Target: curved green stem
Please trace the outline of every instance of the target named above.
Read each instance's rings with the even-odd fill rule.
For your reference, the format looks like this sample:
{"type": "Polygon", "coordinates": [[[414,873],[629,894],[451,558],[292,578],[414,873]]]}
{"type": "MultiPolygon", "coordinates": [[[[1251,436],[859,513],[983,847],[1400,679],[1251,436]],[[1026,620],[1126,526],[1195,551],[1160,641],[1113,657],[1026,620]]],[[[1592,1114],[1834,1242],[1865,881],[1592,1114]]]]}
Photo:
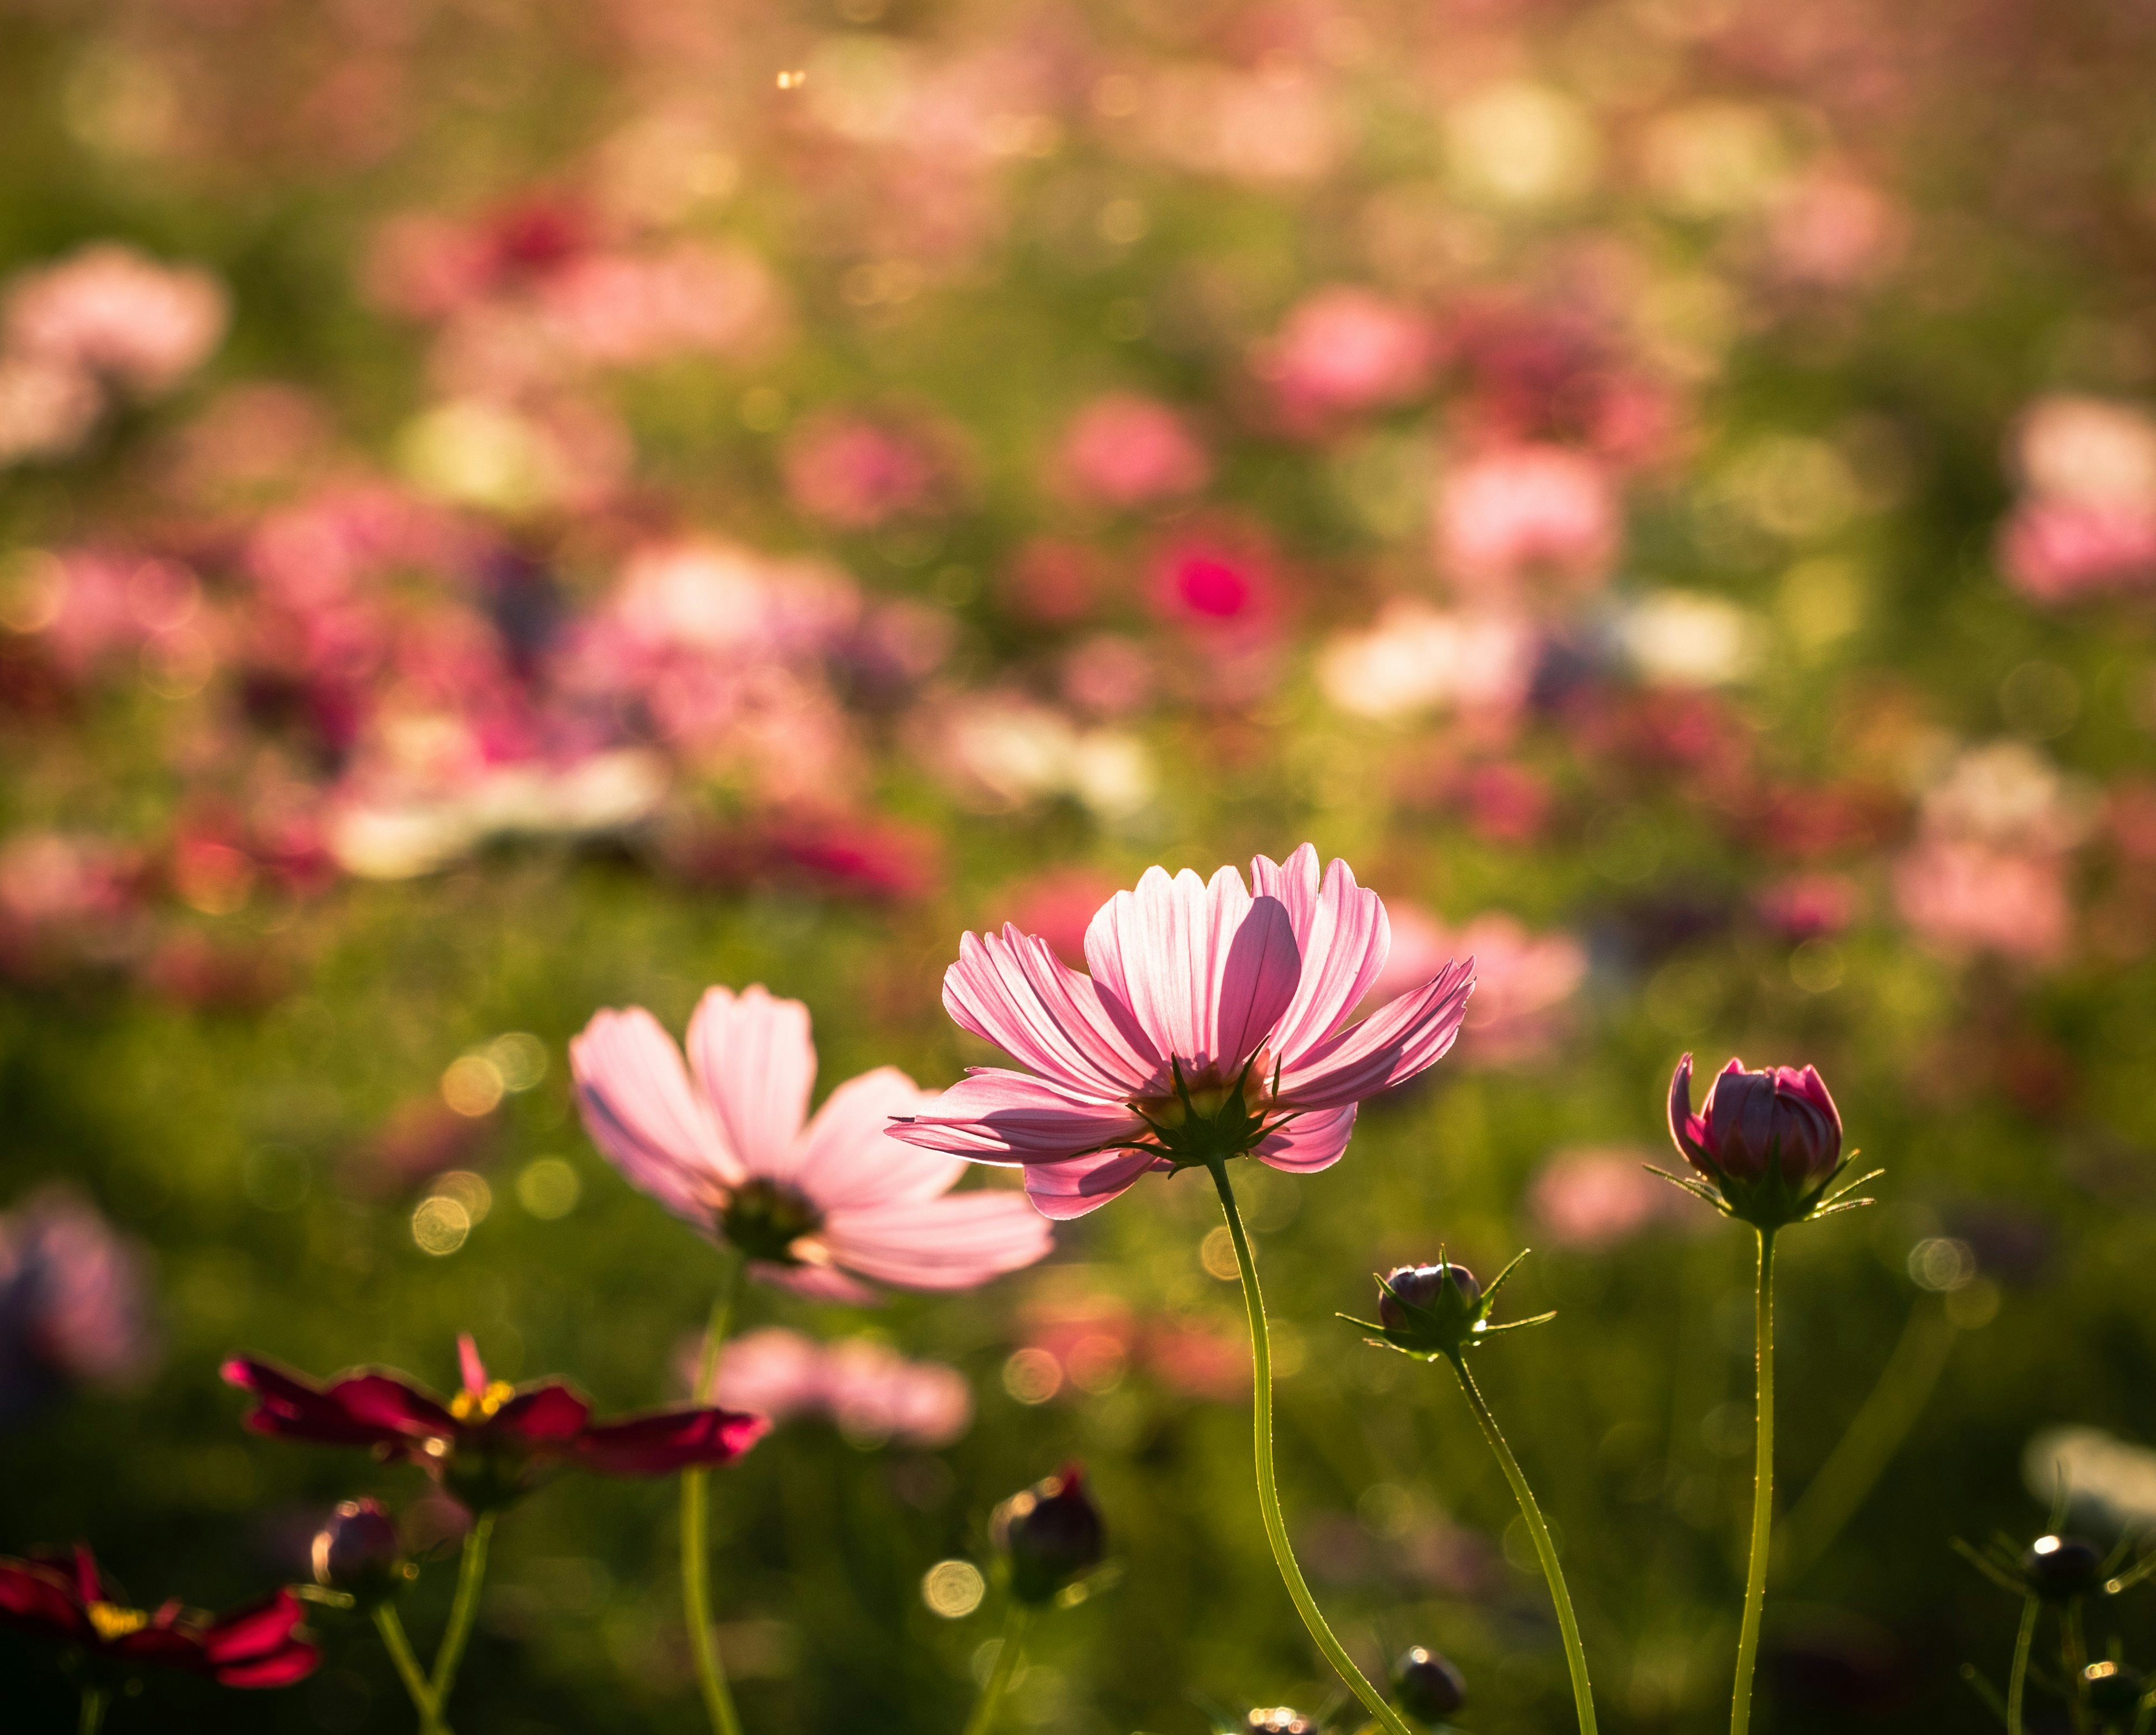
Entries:
{"type": "Polygon", "coordinates": [[[1774,1447],[1773,1230],[1758,1231],[1758,1262],[1755,1308],[1756,1409],[1755,1483],[1748,1574],[1733,1690],[1731,1735],[1747,1735],[1750,1723],[1752,1696],[1772,1538],[1774,1447]]]}
{"type": "Polygon", "coordinates": [[[479,1514],[464,1543],[459,1576],[448,1625],[436,1656],[429,1687],[434,1706],[433,1730],[441,1730],[449,1697],[476,1613],[479,1597],[485,1571],[489,1544],[495,1514],[489,1512],[479,1514]]]}
{"type": "Polygon", "coordinates": [[[2088,1662],[2082,1604],[2078,1597],[2067,1603],[2061,1619],[2061,1658],[2071,1723],[2076,1735],[2092,1735],[2092,1722],[2084,1672],[2088,1662]]]}
{"type": "MultiPolygon", "coordinates": [[[[741,1725],[718,1653],[711,1611],[709,1551],[709,1470],[697,1469],[683,1472],[680,1491],[680,1560],[685,1616],[702,1698],[714,1735],[742,1735],[741,1725]]],[[[694,1389],[695,1402],[708,1405],[716,1379],[723,1343],[730,1326],[741,1262],[731,1254],[726,1259],[710,1318],[694,1389]]]]}
{"type": "Polygon", "coordinates": [[[99,1735],[109,1697],[104,1689],[86,1687],[81,1691],[78,1725],[79,1735],[99,1735]]]}
{"type": "Polygon", "coordinates": [[[2025,1599],[2010,1673],[2006,1704],[2008,1735],[2024,1735],[2024,1707],[2029,1664],[2041,1607],[2036,1597],[2031,1596],[2025,1599]]]}
{"type": "Polygon", "coordinates": [[[1260,1510],[1265,1533],[1291,1602],[1325,1659],[1389,1735],[1412,1735],[1407,1725],[1355,1665],[1323,1617],[1294,1557],[1278,1500],[1273,1453],[1272,1404],[1269,1333],[1255,1262],[1223,1159],[1207,1164],[1216,1185],[1238,1259],[1251,1337],[1254,1370],[1253,1433],[1260,1510]]]}
{"type": "Polygon", "coordinates": [[[1008,1612],[1000,1643],[991,1672],[964,1729],[963,1735],[989,1735],[1005,1691],[1017,1671],[1024,1638],[1033,1613],[1028,1605],[1013,1598],[1008,1612]]]}
{"type": "Polygon", "coordinates": [[[442,1722],[432,1688],[418,1661],[393,1604],[386,1601],[377,1604],[372,1613],[373,1621],[418,1717],[423,1735],[448,1735],[446,1725],[442,1722]]]}
{"type": "Polygon", "coordinates": [[[1596,1735],[1597,1722],[1585,1656],[1574,1610],[1548,1528],[1522,1472],[1462,1357],[1450,1359],[1485,1436],[1498,1460],[1526,1523],[1555,1605],[1573,1690],[1580,1735],[1596,1735]]]}

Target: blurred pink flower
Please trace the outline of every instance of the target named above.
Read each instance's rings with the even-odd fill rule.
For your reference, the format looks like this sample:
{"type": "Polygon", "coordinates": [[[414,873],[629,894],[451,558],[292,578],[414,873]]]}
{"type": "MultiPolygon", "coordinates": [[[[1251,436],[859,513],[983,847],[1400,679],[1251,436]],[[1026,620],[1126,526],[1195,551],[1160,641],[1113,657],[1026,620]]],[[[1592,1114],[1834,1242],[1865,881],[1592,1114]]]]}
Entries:
{"type": "MultiPolygon", "coordinates": [[[[872,1339],[854,1338],[827,1345],[779,1327],[746,1333],[726,1347],[712,1401],[726,1408],[765,1416],[775,1423],[803,1417],[829,1419],[853,1441],[884,1441],[928,1451],[948,1446],[966,1433],[974,1410],[970,1388],[960,1370],[942,1363],[910,1360],[872,1339]]],[[[701,1346],[690,1345],[684,1357],[684,1373],[691,1372],[701,1346]]]]}
{"type": "Polygon", "coordinates": [[[1624,1147],[1598,1147],[1555,1153],[1541,1168],[1528,1188],[1527,1205],[1541,1236],[1557,1246],[1592,1251],[1612,1246],[1652,1228],[1698,1226],[1707,1221],[1688,1205],[1681,1192],[1646,1169],[1649,1153],[1624,1147]]]}
{"type": "Polygon", "coordinates": [[[0,1217],[0,1424],[18,1420],[65,1384],[126,1388],[148,1374],[160,1351],[149,1318],[150,1287],[146,1256],[133,1241],[116,1233],[85,1195],[63,1182],[40,1188],[0,1217]]]}
{"type": "Polygon", "coordinates": [[[1270,632],[1281,611],[1280,591],[1270,552],[1260,540],[1232,526],[1179,538],[1167,545],[1156,560],[1149,598],[1158,615],[1205,641],[1235,641],[1270,632]]]}
{"type": "Polygon", "coordinates": [[[1058,682],[1062,696],[1077,712],[1101,719],[1125,718],[1147,708],[1162,696],[1163,687],[1160,669],[1145,645],[1135,637],[1116,633],[1098,633],[1074,644],[1063,660],[1058,682]]]}
{"type": "Polygon", "coordinates": [[[1763,920],[1776,933],[1793,941],[1834,935],[1845,931],[1856,918],[1862,903],[1861,890],[1856,882],[1847,875],[1829,873],[1810,873],[1789,876],[1760,890],[1755,903],[1763,920]]]}
{"type": "Polygon", "coordinates": [[[2041,602],[2064,602],[2085,596],[2143,587],[2156,581],[2156,505],[2038,500],[2022,501],[2001,530],[1998,557],[2009,579],[2026,595],[2041,602]]]}
{"type": "Polygon", "coordinates": [[[889,1119],[916,1113],[933,1099],[894,1068],[882,1067],[842,1083],[812,1119],[806,1114],[817,1063],[806,1007],[753,986],[737,995],[722,986],[707,990],[688,1028],[689,1068],[659,1022],[642,1009],[598,1011],[569,1049],[578,1101],[592,1139],[629,1181],[706,1234],[737,1248],[758,1278],[823,1298],[865,1303],[875,1296],[859,1277],[927,1291],[968,1288],[1041,1258],[1051,1246],[1047,1227],[1011,1192],[947,1192],[963,1171],[963,1161],[907,1151],[883,1136],[889,1119]]]}
{"type": "Polygon", "coordinates": [[[1046,1216],[1072,1218],[1098,1208],[1147,1174],[1245,1154],[1294,1173],[1329,1167],[1345,1152],[1358,1100],[1415,1077],[1450,1048],[1473,987],[1473,960],[1455,965],[1355,1024],[1348,1020],[1385,965],[1390,933],[1383,903],[1336,859],[1321,880],[1317,851],[1306,843],[1283,866],[1260,856],[1252,862],[1255,896],[1233,868],[1222,868],[1209,883],[1188,870],[1173,878],[1157,866],[1097,912],[1086,937],[1091,978],[1064,966],[1045,940],[1007,924],[1000,934],[965,935],[945,982],[945,1006],[959,1026],[1023,1062],[1031,1071],[973,1067],[967,1078],[891,1128],[894,1138],[978,1161],[1023,1166],[1029,1195],[1046,1216]]]}
{"type": "Polygon", "coordinates": [[[1067,627],[1085,620],[1095,609],[1106,583],[1105,562],[1097,550],[1089,543],[1037,537],[1022,545],[998,588],[1015,614],[1029,622],[1048,627],[1067,627]]]}
{"type": "Polygon", "coordinates": [[[8,354],[76,371],[140,397],[162,397],[200,366],[223,340],[228,312],[225,291],[212,275],[194,267],[165,267],[125,244],[94,243],[53,264],[20,274],[7,289],[3,335],[8,354]]]}
{"type": "Polygon", "coordinates": [[[1331,419],[1409,402],[1429,392],[1440,355],[1435,330],[1427,318],[1371,290],[1353,285],[1337,285],[1317,290],[1291,310],[1279,335],[1259,352],[1253,366],[1270,387],[1291,425],[1320,426],[1331,419]]]}
{"type": "Polygon", "coordinates": [[[1830,289],[1850,289],[1870,283],[1892,268],[1906,246],[1908,226],[1904,213],[1881,189],[1846,168],[1830,166],[1815,170],[1794,181],[1778,197],[1768,218],[1768,252],[1775,272],[1784,280],[1830,289]]]}
{"type": "Polygon", "coordinates": [[[42,831],[14,833],[0,842],[0,918],[30,929],[110,922],[139,901],[143,868],[139,852],[101,839],[42,831]]]}
{"type": "Polygon", "coordinates": [[[1100,397],[1080,410],[1065,431],[1054,466],[1055,482],[1065,494],[1079,501],[1126,511],[1199,492],[1209,481],[1212,468],[1208,453],[1176,411],[1159,401],[1132,392],[1112,392],[1100,397]]]}
{"type": "Polygon", "coordinates": [[[1567,1006],[1584,982],[1589,967],[1585,948],[1568,933],[1535,934],[1516,919],[1502,912],[1487,912],[1454,931],[1415,905],[1391,904],[1392,948],[1384,968],[1368,989],[1367,1002],[1377,1005],[1427,979],[1454,956],[1467,955],[1475,960],[1476,991],[1463,1022],[1461,1054],[1466,1064],[1503,1066],[1532,1061],[1545,1055],[1565,1028],[1567,1006]]]}
{"type": "Polygon", "coordinates": [[[685,241],[651,254],[591,253],[574,260],[549,277],[537,292],[541,315],[549,332],[578,357],[601,366],[643,365],[679,355],[697,354],[741,358],[760,353],[777,335],[781,318],[778,284],[762,260],[743,247],[685,241]]]}
{"type": "Polygon", "coordinates": [[[1193,59],[1162,65],[1137,98],[1133,123],[1146,151],[1180,168],[1256,187],[1297,185],[1319,180],[1339,162],[1350,136],[1326,89],[1301,68],[1279,62],[1254,71],[1193,59]]]}
{"type": "Polygon", "coordinates": [[[1188,1319],[1157,1323],[1146,1333],[1142,1353],[1147,1369],[1165,1385],[1184,1395],[1206,1401],[1234,1402],[1249,1398],[1252,1374],[1245,1338],[1233,1330],[1188,1319]]]}
{"type": "Polygon", "coordinates": [[[1435,555],[1440,569],[1462,594],[1498,600],[1510,596],[1531,578],[1547,576],[1569,591],[1592,588],[1605,579],[1619,550],[1622,528],[1615,493],[1603,466],[1584,453],[1554,446],[1522,445],[1492,450],[1451,467],[1441,483],[1435,509],[1435,555]]]}
{"type": "Polygon", "coordinates": [[[200,583],[190,570],[171,560],[114,550],[80,550],[32,559],[20,604],[28,613],[24,623],[58,668],[79,681],[116,663],[128,673],[184,679],[183,691],[196,691],[215,669],[217,658],[200,583]]]}
{"type": "Polygon", "coordinates": [[[2066,858],[2058,852],[2012,850],[1979,842],[1935,836],[1920,842],[1902,856],[1894,868],[1894,892],[1901,915],[1923,940],[1950,955],[1985,949],[2016,960],[2044,965],[2061,960],[2069,945],[2073,914],[2066,883],[2066,858]]]}
{"type": "Polygon", "coordinates": [[[0,467],[27,459],[51,459],[64,457],[79,448],[89,437],[104,406],[95,380],[70,366],[41,359],[0,353],[0,467]]]}
{"type": "Polygon", "coordinates": [[[948,444],[921,429],[851,413],[831,412],[806,420],[788,438],[781,464],[788,497],[798,510],[842,530],[857,532],[875,530],[896,518],[939,514],[954,504],[959,491],[958,467],[948,444]]]}
{"type": "Polygon", "coordinates": [[[1081,865],[1055,867],[1005,889],[995,901],[1007,924],[1044,940],[1060,959],[1075,969],[1084,964],[1086,932],[1096,914],[1119,889],[1114,878],[1104,870],[1081,865]]]}

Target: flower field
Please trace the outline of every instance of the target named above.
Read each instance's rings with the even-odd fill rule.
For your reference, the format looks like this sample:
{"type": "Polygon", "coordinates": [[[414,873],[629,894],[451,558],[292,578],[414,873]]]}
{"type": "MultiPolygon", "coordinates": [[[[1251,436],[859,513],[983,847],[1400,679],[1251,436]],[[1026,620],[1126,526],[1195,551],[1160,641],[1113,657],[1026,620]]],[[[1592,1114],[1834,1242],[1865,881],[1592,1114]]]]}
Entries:
{"type": "Polygon", "coordinates": [[[2148,1735],[2155,1722],[2156,990],[2156,141],[2143,116],[2156,39],[2128,8],[2007,0],[1897,8],[1855,0],[1024,0],[0,1],[0,1725],[29,1731],[1293,1735],[1297,1732],[2148,1735]]]}

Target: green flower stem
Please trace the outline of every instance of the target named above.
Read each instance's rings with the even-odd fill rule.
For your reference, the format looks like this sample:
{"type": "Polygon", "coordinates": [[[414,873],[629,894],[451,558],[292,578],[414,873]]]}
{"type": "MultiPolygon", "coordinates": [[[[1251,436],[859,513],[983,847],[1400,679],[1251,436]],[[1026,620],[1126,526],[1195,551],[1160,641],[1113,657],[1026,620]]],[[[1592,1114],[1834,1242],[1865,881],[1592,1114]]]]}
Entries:
{"type": "Polygon", "coordinates": [[[1585,1655],[1573,1604],[1549,1530],[1521,1468],[1462,1357],[1450,1358],[1486,1438],[1497,1458],[1521,1510],[1554,1603],[1569,1671],[1580,1735],[1596,1735],[1597,1722],[1585,1655]]]}
{"type": "Polygon", "coordinates": [[[448,1626],[436,1656],[430,1686],[434,1707],[433,1731],[441,1731],[449,1696],[476,1614],[480,1589],[485,1572],[488,1550],[495,1514],[487,1512],[479,1514],[464,1543],[458,1579],[448,1626]]]}
{"type": "Polygon", "coordinates": [[[377,1604],[372,1613],[373,1621],[419,1718],[423,1735],[449,1735],[446,1726],[441,1720],[432,1688],[417,1659],[393,1604],[385,1600],[377,1604]]]}
{"type": "Polygon", "coordinates": [[[2006,1705],[2008,1735],[2024,1735],[2024,1707],[2030,1659],[2040,1611],[2040,1603],[2033,1595],[2025,1599],[2010,1673],[2006,1705]]]}
{"type": "MultiPolygon", "coordinates": [[[[742,1727],[718,1653],[711,1602],[709,1545],[709,1470],[696,1469],[683,1472],[680,1491],[680,1559],[685,1615],[701,1694],[713,1735],[742,1735],[742,1727]]],[[[727,1256],[708,1324],[694,1390],[696,1403],[707,1405],[716,1380],[723,1344],[730,1326],[741,1266],[739,1257],[727,1256]]]]}
{"type": "Polygon", "coordinates": [[[109,1697],[104,1689],[86,1687],[81,1691],[78,1728],[79,1735],[99,1735],[109,1697]]]}
{"type": "Polygon", "coordinates": [[[1273,1451],[1272,1402],[1269,1332],[1254,1259],[1223,1159],[1216,1159],[1207,1164],[1216,1185],[1238,1259],[1251,1338],[1254,1369],[1253,1432],[1260,1511],[1268,1540],[1291,1599],[1322,1654],[1389,1735],[1412,1735],[1406,1724],[1353,1662],[1326,1621],[1294,1557],[1278,1500],[1273,1451]]]}
{"type": "Polygon", "coordinates": [[[1750,1724],[1751,1704],[1773,1529],[1774,1407],[1773,1267],[1774,1230],[1758,1230],[1758,1257],[1755,1310],[1756,1410],[1755,1482],[1748,1567],[1733,1689],[1731,1735],[1747,1735],[1750,1724]]]}
{"type": "Polygon", "coordinates": [[[1023,1641],[1034,1611],[1025,1604],[1013,1598],[1008,1611],[1000,1644],[990,1673],[963,1735],[989,1735],[1005,1691],[1017,1671],[1023,1641]]]}
{"type": "Polygon", "coordinates": [[[2061,1658],[2071,1727],[2077,1735],[2093,1735],[2084,1672],[2088,1661],[2081,1600],[2076,1598],[2066,1604],[2061,1619],[2061,1658]]]}

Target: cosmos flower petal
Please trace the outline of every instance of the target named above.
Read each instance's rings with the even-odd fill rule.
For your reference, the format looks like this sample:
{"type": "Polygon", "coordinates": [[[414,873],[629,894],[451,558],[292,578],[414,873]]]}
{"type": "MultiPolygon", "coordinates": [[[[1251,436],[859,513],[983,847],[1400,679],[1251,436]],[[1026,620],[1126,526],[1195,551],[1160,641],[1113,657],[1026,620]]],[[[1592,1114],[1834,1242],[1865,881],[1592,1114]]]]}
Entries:
{"type": "Polygon", "coordinates": [[[1145,1131],[1143,1121],[1125,1104],[1075,1096],[1041,1080],[1003,1068],[977,1069],[940,1095],[925,1113],[891,1123],[889,1135],[915,1145],[982,1161],[1014,1163],[1064,1159],[1138,1136],[1145,1131]]]}
{"type": "Polygon", "coordinates": [[[839,1087],[821,1107],[806,1130],[795,1180],[819,1208],[826,1211],[864,1210],[932,1198],[947,1190],[965,1170],[963,1160],[897,1143],[886,1135],[891,1119],[925,1111],[937,1100],[936,1093],[921,1090],[896,1068],[881,1067],[853,1078],[839,1087]]]}
{"type": "MultiPolygon", "coordinates": [[[[226,1382],[252,1393],[258,1403],[244,1423],[250,1430],[269,1436],[324,1444],[368,1446],[405,1439],[407,1431],[400,1425],[386,1425],[376,1418],[357,1419],[338,1398],[307,1379],[275,1364],[254,1358],[233,1358],[220,1370],[226,1382]]],[[[85,1593],[85,1600],[98,1600],[94,1593],[85,1593]]]]}
{"type": "Polygon", "coordinates": [[[585,1429],[578,1442],[577,1461],[582,1468],[600,1474],[633,1477],[665,1476],[689,1468],[725,1465],[742,1456],[771,1426],[763,1417],[706,1407],[674,1409],[629,1416],[585,1429]]]}
{"type": "Polygon", "coordinates": [[[879,1306],[883,1299],[868,1285],[832,1266],[810,1264],[793,1265],[758,1261],[747,1266],[747,1274],[757,1281],[791,1292],[806,1299],[858,1306],[879,1306]]]}
{"type": "Polygon", "coordinates": [[[1122,1194],[1147,1173],[1170,1167],[1166,1159],[1149,1150],[1122,1150],[1096,1152],[1060,1160],[1029,1162],[1024,1170],[1027,1196],[1040,1215],[1053,1221],[1067,1221],[1089,1214],[1122,1194]]]}
{"type": "Polygon", "coordinates": [[[914,1289],[942,1291],[970,1287],[1040,1260],[1053,1246],[1049,1226],[1016,1192],[969,1191],[874,1211],[833,1213],[821,1236],[836,1264],[878,1281],[914,1289]]]}
{"type": "Polygon", "coordinates": [[[1286,1127],[1260,1141],[1251,1154],[1268,1166],[1290,1172],[1312,1172],[1330,1166],[1343,1155],[1355,1125],[1358,1105],[1352,1103],[1342,1108],[1297,1117],[1286,1127]]]}
{"type": "Polygon", "coordinates": [[[521,1390],[506,1401],[492,1418],[490,1431],[511,1437],[529,1446],[559,1446],[574,1441],[590,1422],[590,1405],[577,1391],[559,1380],[550,1380],[521,1390]]]}
{"type": "Polygon", "coordinates": [[[1251,908],[1251,897],[1235,869],[1223,867],[1208,883],[1187,869],[1172,877],[1158,866],[1148,868],[1134,890],[1120,891],[1097,913],[1086,934],[1086,951],[1093,977],[1126,1005],[1159,1052],[1200,1070],[1219,1061],[1231,1065],[1246,1057],[1222,1054],[1219,1024],[1221,993],[1231,948],[1251,908]]]}
{"type": "Polygon", "coordinates": [[[1252,863],[1252,884],[1260,895],[1279,899],[1289,914],[1301,960],[1300,980],[1293,999],[1276,1026],[1272,1047],[1286,1067],[1294,1067],[1314,1047],[1334,1034],[1376,982],[1389,955],[1390,929],[1383,903],[1375,893],[1358,887],[1346,862],[1335,857],[1320,881],[1317,849],[1306,842],[1281,865],[1260,856],[1252,863]]]}
{"type": "Polygon", "coordinates": [[[1164,1070],[1164,1057],[1121,999],[1097,982],[1065,966],[1045,941],[1007,925],[1001,934],[963,935],[958,958],[946,972],[942,1001],[953,1021],[1055,1083],[1084,1093],[1128,1096],[1142,1093],[1164,1070]]]}
{"type": "Polygon", "coordinates": [[[711,1195],[716,1186],[731,1185],[743,1177],[742,1165],[726,1144],[711,1111],[691,1086],[679,1050],[655,1019],[640,1007],[623,1011],[600,1011],[568,1047],[573,1081],[583,1123],[593,1143],[631,1185],[651,1195],[675,1214],[707,1230],[712,1224],[711,1195]]]}
{"type": "Polygon", "coordinates": [[[1240,1063],[1259,1049],[1296,997],[1301,973],[1301,960],[1287,909],[1276,898],[1263,895],[1254,899],[1227,945],[1216,988],[1216,1052],[1224,1067],[1240,1063]]]}
{"type": "Polygon", "coordinates": [[[326,1389],[326,1395],[356,1423],[377,1428],[384,1438],[423,1438],[447,1436],[456,1430],[455,1420],[439,1400],[398,1374],[371,1370],[339,1377],[326,1389]]]}
{"type": "Polygon", "coordinates": [[[1282,1072],[1279,1093],[1283,1101],[1304,1110],[1338,1107],[1404,1082],[1441,1057],[1456,1038],[1473,985],[1473,960],[1455,963],[1423,987],[1404,994],[1305,1055],[1297,1067],[1282,1072]]]}
{"type": "Polygon", "coordinates": [[[692,1076],[714,1113],[727,1144],[749,1173],[783,1180],[791,1178],[817,1068],[808,1009],[800,1001],[773,996],[760,985],[751,985],[737,995],[723,986],[711,987],[703,995],[689,1026],[686,1043],[692,1076]]]}
{"type": "Polygon", "coordinates": [[[81,1604],[64,1574],[38,1562],[0,1558],[0,1621],[23,1628],[49,1632],[63,1639],[82,1640],[92,1631],[81,1604]]]}

